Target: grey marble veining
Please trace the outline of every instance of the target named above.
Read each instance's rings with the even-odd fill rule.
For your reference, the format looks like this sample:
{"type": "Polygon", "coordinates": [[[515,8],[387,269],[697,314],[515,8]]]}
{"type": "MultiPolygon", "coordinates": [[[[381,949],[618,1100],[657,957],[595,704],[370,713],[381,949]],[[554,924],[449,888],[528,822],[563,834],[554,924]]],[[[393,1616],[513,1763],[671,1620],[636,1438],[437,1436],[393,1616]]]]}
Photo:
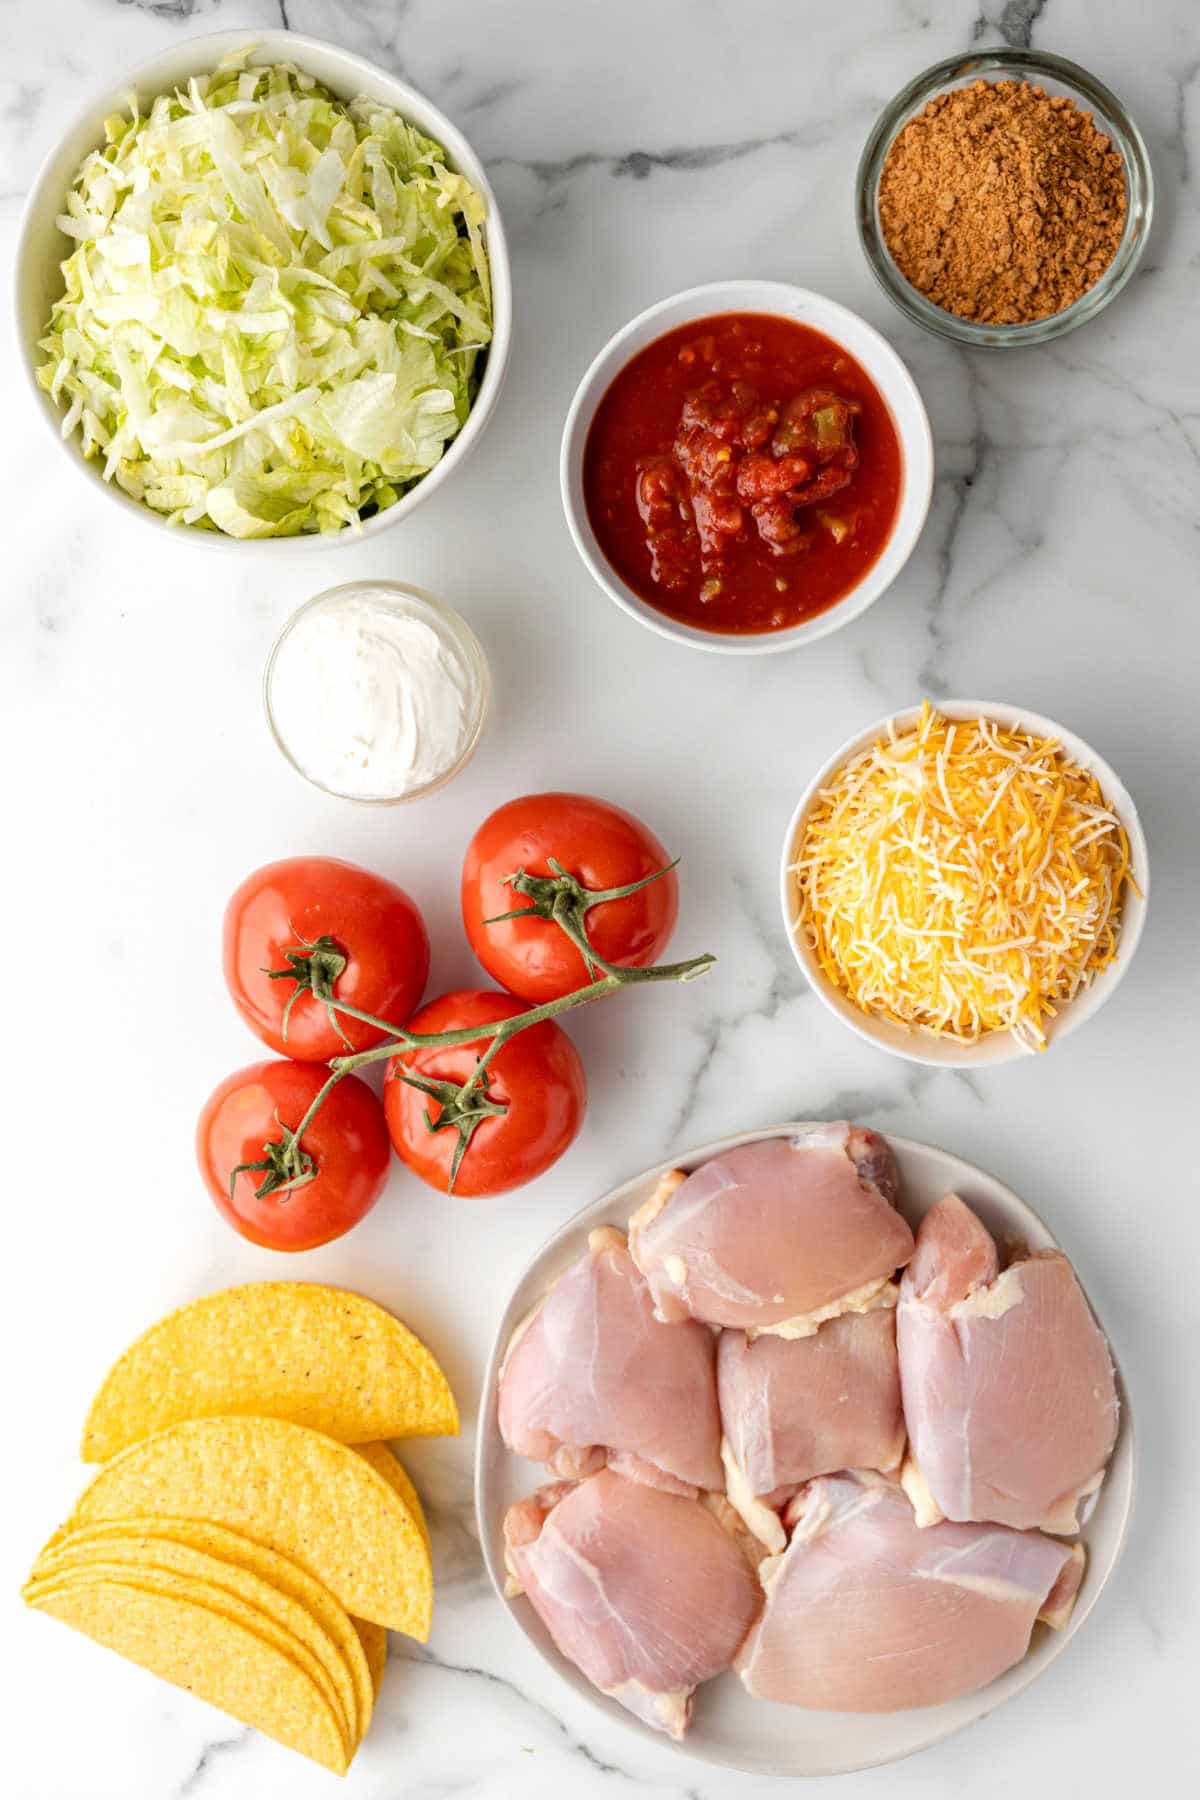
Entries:
{"type": "MultiPolygon", "coordinates": [[[[766,1799],[783,1786],[706,1768],[616,1727],[569,1692],[513,1632],[485,1582],[470,1493],[475,1394],[495,1322],[525,1262],[548,1232],[584,1201],[685,1145],[779,1117],[852,1115],[972,1158],[1028,1196],[1073,1251],[1114,1337],[1135,1397],[1143,1468],[1139,1517],[1127,1564],[1070,1656],[1005,1712],[903,1766],[838,1781],[837,1800],[986,1800],[1084,1791],[1096,1800],[1196,1786],[1200,1764],[1193,1689],[1200,1642],[1194,1153],[1196,962],[1200,492],[1199,225],[1192,172],[1200,136],[1200,12],[1186,0],[1129,8],[1078,0],[873,0],[833,9],[793,0],[40,0],[11,0],[0,11],[0,230],[7,259],[33,168],[85,96],[182,34],[256,25],[329,36],[403,74],[458,119],[490,167],[513,242],[518,321],[509,386],[481,449],[461,474],[397,533],[315,562],[228,561],[147,542],[68,479],[23,397],[7,408],[0,474],[11,530],[0,620],[9,881],[3,886],[8,980],[6,1183],[10,1284],[3,1307],[10,1415],[4,1570],[9,1594],[79,1486],[76,1425],[107,1362],[142,1325],[182,1297],[280,1268],[230,1235],[202,1196],[190,1157],[194,1115],[216,1080],[256,1055],[220,987],[215,928],[227,893],[257,861],[311,847],[377,867],[408,885],[437,924],[431,992],[477,979],[454,925],[458,857],[477,820],[510,794],[551,785],[601,792],[641,812],[684,862],[678,954],[718,953],[707,981],[585,1011],[572,1028],[590,1072],[590,1123],[567,1159],[534,1187],[500,1201],[446,1204],[397,1174],[373,1216],[350,1237],[287,1268],[370,1291],[435,1344],[464,1403],[464,1439],[415,1445],[407,1457],[433,1522],[439,1601],[429,1647],[394,1640],[385,1695],[345,1791],[359,1800],[766,1799]],[[581,369],[620,322],[671,290],[733,273],[790,279],[827,291],[877,323],[911,365],[934,421],[939,479],[927,530],[903,578],[865,618],[801,655],[731,665],[662,644],[608,604],[577,561],[560,518],[555,470],[560,423],[581,369]],[[902,1066],[857,1041],[809,996],[786,951],[774,897],[779,838],[808,771],[863,722],[925,694],[1005,698],[1062,719],[1108,755],[1138,798],[1150,836],[1156,890],[1138,965],[1102,1017],[1046,1059],[972,1077],[902,1066]],[[941,55],[999,42],[1042,45],[1083,61],[1122,95],[1146,133],[1159,185],[1158,223],[1141,272],[1115,308],[1086,330],[1038,351],[987,358],[926,337],[895,314],[872,284],[853,235],[852,174],[869,124],[899,85],[941,55]],[[406,575],[468,613],[492,661],[498,699],[486,742],[466,776],[410,813],[344,809],[298,785],[267,740],[257,696],[263,658],[281,619],[318,586],[365,575],[406,575]]],[[[331,1793],[330,1778],[10,1603],[3,1624],[11,1709],[4,1787],[19,1800],[266,1800],[331,1793]]]]}

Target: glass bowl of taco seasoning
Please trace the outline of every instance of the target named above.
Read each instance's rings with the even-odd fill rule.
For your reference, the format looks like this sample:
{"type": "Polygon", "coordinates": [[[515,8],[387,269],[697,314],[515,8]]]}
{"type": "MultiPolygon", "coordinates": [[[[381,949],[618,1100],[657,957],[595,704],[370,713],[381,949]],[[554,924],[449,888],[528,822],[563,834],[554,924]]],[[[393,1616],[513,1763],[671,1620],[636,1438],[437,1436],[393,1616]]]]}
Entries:
{"type": "Polygon", "coordinates": [[[1044,342],[1081,326],[1104,309],[1131,278],[1148,239],[1153,207],[1153,177],[1147,150],[1137,126],[1115,95],[1082,67],[1050,53],[1000,47],[940,62],[911,81],[880,115],[865,145],[857,175],[857,220],[860,239],[871,270],[889,297],[907,316],[937,334],[976,347],[1012,348],[1044,342]]]}

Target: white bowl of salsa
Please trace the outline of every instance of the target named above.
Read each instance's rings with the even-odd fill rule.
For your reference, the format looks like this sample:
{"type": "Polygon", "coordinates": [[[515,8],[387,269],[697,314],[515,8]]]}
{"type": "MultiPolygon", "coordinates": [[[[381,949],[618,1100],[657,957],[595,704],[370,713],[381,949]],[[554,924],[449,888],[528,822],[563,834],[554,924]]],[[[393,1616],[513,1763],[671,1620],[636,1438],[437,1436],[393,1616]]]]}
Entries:
{"type": "Polygon", "coordinates": [[[705,650],[744,655],[791,649],[824,636],[861,615],[894,582],[916,545],[930,505],[934,470],[932,436],[921,396],[905,364],[880,333],[838,302],[791,284],[739,279],[700,286],[665,299],[637,316],[606,344],[583,377],[567,414],[559,463],[564,509],[577,548],[597,583],[621,608],[664,637],[705,650]]]}

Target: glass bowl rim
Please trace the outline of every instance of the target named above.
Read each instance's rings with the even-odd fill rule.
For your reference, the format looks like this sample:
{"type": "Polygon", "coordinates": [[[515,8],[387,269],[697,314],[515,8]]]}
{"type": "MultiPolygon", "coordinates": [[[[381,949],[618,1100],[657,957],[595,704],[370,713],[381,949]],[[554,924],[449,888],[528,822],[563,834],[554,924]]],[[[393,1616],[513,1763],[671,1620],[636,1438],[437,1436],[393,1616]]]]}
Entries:
{"type": "Polygon", "coordinates": [[[449,604],[415,584],[388,578],[366,576],[319,591],[290,612],[274,638],[264,669],[262,681],[263,704],[270,735],[286,762],[311,787],[331,798],[361,806],[382,807],[401,805],[427,796],[447,785],[468,763],[476,751],[489,716],[492,688],[490,665],[480,639],[464,616],[449,604]],[[452,765],[432,779],[399,795],[350,795],[319,780],[300,764],[277,725],[271,695],[272,681],[279,652],[295,626],[311,611],[361,590],[382,590],[386,595],[417,603],[417,609],[425,609],[451,638],[461,652],[474,680],[474,715],[464,747],[452,765]]]}
{"type": "Polygon", "coordinates": [[[902,313],[931,332],[972,348],[1022,348],[1067,334],[1095,317],[1120,293],[1135,272],[1148,240],[1154,212],[1154,177],[1148,150],[1135,120],[1113,91],[1079,64],[1052,52],[992,45],[944,59],[915,75],[880,111],[866,139],[855,177],[856,224],[861,247],[874,279],[902,313]],[[1023,324],[988,324],[962,318],[929,300],[898,271],[875,217],[879,183],[885,158],[898,132],[925,102],[947,86],[998,71],[1009,78],[1046,79],[1098,113],[1124,163],[1127,191],[1126,221],[1121,241],[1108,267],[1085,293],[1063,311],[1023,324]]]}

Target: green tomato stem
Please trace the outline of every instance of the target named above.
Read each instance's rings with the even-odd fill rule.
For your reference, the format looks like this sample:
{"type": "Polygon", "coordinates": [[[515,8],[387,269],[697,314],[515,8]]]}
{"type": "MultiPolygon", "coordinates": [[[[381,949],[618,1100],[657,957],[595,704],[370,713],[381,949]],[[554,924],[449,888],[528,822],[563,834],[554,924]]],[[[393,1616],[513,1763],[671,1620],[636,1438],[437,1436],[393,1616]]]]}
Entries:
{"type": "MultiPolygon", "coordinates": [[[[572,992],[504,1019],[436,1033],[396,1032],[404,1050],[454,1048],[487,1041],[493,1042],[493,1051],[521,1031],[612,994],[624,987],[665,981],[688,982],[706,974],[717,959],[709,953],[684,962],[640,968],[614,968],[611,973],[572,992]]],[[[334,1058],[330,1067],[338,1076],[399,1054],[394,1044],[383,1044],[353,1055],[334,1058]]]]}
{"type": "MultiPolygon", "coordinates": [[[[707,973],[717,960],[710,953],[682,962],[638,968],[613,965],[598,956],[587,940],[584,916],[590,905],[635,891],[667,870],[662,870],[625,890],[608,890],[581,903],[581,893],[571,877],[554,861],[554,892],[541,897],[549,902],[549,915],[581,952],[591,978],[583,987],[507,1018],[441,1032],[421,1033],[407,1030],[336,998],[332,981],[313,983],[317,997],[331,1014],[343,1014],[384,1033],[389,1041],[357,1053],[333,1057],[329,1074],[294,1131],[288,1132],[279,1150],[312,1166],[302,1176],[310,1180],[316,1172],[316,1161],[304,1150],[302,1138],[332,1090],[344,1077],[374,1063],[422,1050],[450,1049],[478,1043],[488,1044],[467,1081],[428,1083],[402,1062],[396,1071],[398,1077],[436,1098],[459,1136],[447,1186],[450,1193],[473,1132],[485,1118],[502,1115],[506,1108],[485,1098],[489,1065],[516,1034],[627,987],[662,982],[689,982],[707,973]]],[[[431,1131],[441,1128],[441,1120],[433,1122],[427,1109],[426,1121],[431,1131]]],[[[331,939],[319,948],[337,950],[331,939]]],[[[295,967],[271,976],[299,973],[295,967]]],[[[271,1146],[263,1147],[269,1159],[271,1146]]]]}

